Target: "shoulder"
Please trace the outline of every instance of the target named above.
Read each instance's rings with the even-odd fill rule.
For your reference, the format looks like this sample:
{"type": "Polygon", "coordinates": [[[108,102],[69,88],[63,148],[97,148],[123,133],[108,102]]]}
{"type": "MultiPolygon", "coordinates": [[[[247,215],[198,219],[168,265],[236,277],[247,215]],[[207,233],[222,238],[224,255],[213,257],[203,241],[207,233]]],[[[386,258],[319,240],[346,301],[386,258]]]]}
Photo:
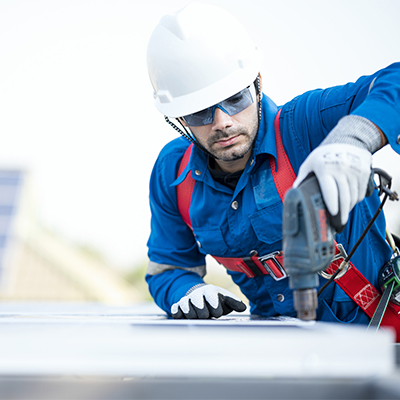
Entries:
{"type": "Polygon", "coordinates": [[[190,144],[188,140],[182,137],[180,137],[171,141],[164,146],[160,152],[158,158],[159,160],[164,159],[170,158],[171,156],[176,157],[180,155],[183,156],[183,155],[190,144]]]}
{"type": "Polygon", "coordinates": [[[161,184],[166,187],[168,187],[176,180],[180,164],[184,154],[190,143],[188,140],[182,137],[173,140],[166,144],[161,150],[154,165],[152,175],[151,184],[158,182],[157,184],[161,184]]]}
{"type": "Polygon", "coordinates": [[[155,165],[159,167],[172,169],[173,170],[177,170],[184,154],[190,144],[188,140],[182,137],[180,137],[171,141],[164,146],[161,150],[157,158],[155,165]]]}

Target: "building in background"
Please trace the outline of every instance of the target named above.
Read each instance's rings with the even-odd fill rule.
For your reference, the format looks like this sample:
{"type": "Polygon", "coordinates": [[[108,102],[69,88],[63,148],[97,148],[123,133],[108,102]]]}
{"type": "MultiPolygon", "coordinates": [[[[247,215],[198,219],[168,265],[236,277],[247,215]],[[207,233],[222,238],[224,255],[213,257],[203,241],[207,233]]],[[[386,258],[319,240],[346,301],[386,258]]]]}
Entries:
{"type": "Polygon", "coordinates": [[[121,274],[99,259],[86,254],[77,246],[72,244],[65,239],[41,226],[35,213],[35,206],[32,193],[32,183],[30,175],[27,171],[12,169],[0,169],[0,300],[5,301],[92,301],[113,304],[128,304],[143,300],[142,296],[133,284],[127,282],[121,274]]]}

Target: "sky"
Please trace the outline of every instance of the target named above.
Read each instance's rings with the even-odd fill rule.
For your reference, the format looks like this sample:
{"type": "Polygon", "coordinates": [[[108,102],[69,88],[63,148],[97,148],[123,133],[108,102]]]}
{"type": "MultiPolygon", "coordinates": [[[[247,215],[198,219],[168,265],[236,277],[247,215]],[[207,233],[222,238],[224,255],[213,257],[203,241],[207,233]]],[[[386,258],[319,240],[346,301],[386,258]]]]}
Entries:
{"type": "MultiPolygon", "coordinates": [[[[155,109],[146,64],[146,48],[149,37],[163,15],[177,10],[191,2],[182,0],[0,0],[0,167],[14,167],[28,169],[33,179],[37,211],[41,222],[73,242],[97,248],[116,268],[127,269],[147,261],[146,243],[150,232],[150,213],[148,203],[148,183],[153,164],[161,148],[177,134],[165,123],[162,115],[155,109]]],[[[213,4],[227,9],[245,25],[253,39],[264,52],[262,74],[264,91],[279,106],[308,90],[343,84],[372,73],[399,60],[400,16],[400,0],[215,0],[200,2],[213,4]]],[[[374,156],[374,166],[383,168],[393,176],[393,188],[400,187],[400,174],[395,167],[399,161],[398,156],[388,147],[374,156]]],[[[399,204],[390,204],[386,207],[390,229],[399,230],[399,204]]],[[[222,44],[230,35],[226,31],[226,37],[220,38],[222,44]]]]}

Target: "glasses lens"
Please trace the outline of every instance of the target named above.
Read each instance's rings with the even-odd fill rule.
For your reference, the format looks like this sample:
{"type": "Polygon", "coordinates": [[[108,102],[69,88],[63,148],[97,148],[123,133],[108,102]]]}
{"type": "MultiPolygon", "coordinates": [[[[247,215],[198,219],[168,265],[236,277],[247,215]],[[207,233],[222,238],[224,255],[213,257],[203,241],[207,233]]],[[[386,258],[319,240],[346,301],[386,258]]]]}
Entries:
{"type": "Polygon", "coordinates": [[[200,111],[196,113],[190,114],[183,117],[182,117],[189,126],[199,126],[206,125],[212,123],[213,117],[213,107],[211,107],[200,111]]]}
{"type": "Polygon", "coordinates": [[[223,111],[229,115],[234,115],[242,111],[251,105],[254,101],[250,91],[249,86],[241,91],[227,99],[213,106],[203,110],[196,113],[190,114],[182,117],[189,126],[200,126],[209,124],[213,122],[215,108],[219,108],[223,111]]]}
{"type": "Polygon", "coordinates": [[[220,103],[223,109],[230,115],[234,115],[242,111],[248,107],[253,103],[253,99],[249,88],[246,88],[233,96],[225,100],[220,103]]]}

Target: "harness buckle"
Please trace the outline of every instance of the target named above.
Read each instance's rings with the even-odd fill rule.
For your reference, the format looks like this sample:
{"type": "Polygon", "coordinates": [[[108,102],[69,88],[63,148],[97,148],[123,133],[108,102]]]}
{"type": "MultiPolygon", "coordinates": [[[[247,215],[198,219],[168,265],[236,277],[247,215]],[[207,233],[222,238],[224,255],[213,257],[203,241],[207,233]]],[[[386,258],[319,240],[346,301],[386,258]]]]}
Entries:
{"type": "MultiPolygon", "coordinates": [[[[342,277],[348,271],[349,267],[349,262],[345,263],[344,260],[346,259],[347,255],[346,251],[345,250],[342,245],[341,243],[337,244],[337,248],[339,251],[334,257],[330,265],[327,269],[329,269],[332,263],[333,263],[342,259],[342,261],[338,267],[341,271],[336,277],[335,279],[338,279],[342,277]]],[[[330,279],[333,274],[329,274],[328,272],[324,271],[319,271],[318,274],[324,278],[326,279],[330,279]]]]}
{"type": "Polygon", "coordinates": [[[280,251],[276,251],[269,254],[258,258],[259,261],[268,272],[275,281],[279,281],[288,277],[288,275],[280,261],[276,258],[279,256],[282,257],[283,253],[280,251]]]}

